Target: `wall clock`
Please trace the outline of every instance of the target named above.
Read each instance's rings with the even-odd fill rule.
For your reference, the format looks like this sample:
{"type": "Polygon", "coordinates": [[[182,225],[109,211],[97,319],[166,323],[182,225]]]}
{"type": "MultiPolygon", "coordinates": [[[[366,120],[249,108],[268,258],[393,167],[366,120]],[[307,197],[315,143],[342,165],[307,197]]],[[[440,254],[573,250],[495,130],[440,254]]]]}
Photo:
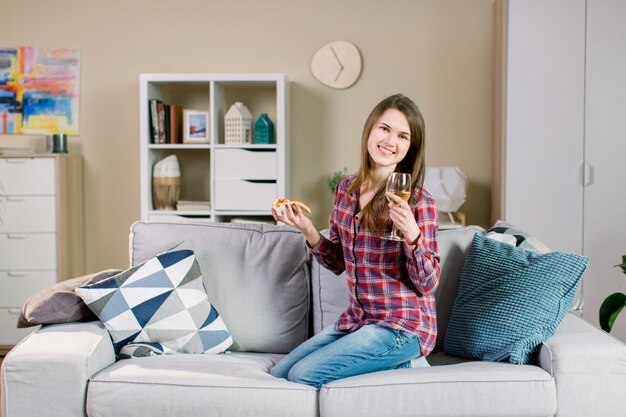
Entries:
{"type": "Polygon", "coordinates": [[[338,89],[350,88],[359,78],[362,70],[362,59],[359,49],[352,43],[345,41],[333,41],[321,47],[313,56],[311,62],[311,70],[316,79],[327,86],[338,89]]]}

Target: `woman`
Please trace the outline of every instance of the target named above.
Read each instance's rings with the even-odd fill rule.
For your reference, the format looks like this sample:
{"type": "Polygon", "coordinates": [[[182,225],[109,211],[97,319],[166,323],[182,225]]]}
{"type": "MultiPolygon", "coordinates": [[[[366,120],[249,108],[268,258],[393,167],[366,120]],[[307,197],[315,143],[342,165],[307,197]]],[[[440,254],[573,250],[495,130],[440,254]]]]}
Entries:
{"type": "Polygon", "coordinates": [[[338,183],[328,238],[323,237],[297,206],[289,206],[281,213],[273,211],[274,219],[297,228],[303,233],[312,253],[322,265],[337,274],[347,271],[350,299],[349,307],[339,318],[337,322],[297,347],[271,370],[273,376],[317,387],[341,378],[377,371],[411,367],[411,361],[432,351],[436,338],[436,315],[434,294],[439,280],[439,258],[437,240],[437,214],[432,197],[422,187],[425,169],[423,117],[415,103],[405,96],[398,94],[384,99],[371,112],[364,125],[361,149],[361,163],[357,173],[344,178],[338,183]],[[412,173],[411,197],[408,202],[390,193],[385,193],[386,180],[391,172],[412,173]],[[391,221],[404,236],[404,241],[381,240],[380,235],[384,229],[390,229],[391,221]],[[386,195],[395,202],[387,203],[386,195]]]}

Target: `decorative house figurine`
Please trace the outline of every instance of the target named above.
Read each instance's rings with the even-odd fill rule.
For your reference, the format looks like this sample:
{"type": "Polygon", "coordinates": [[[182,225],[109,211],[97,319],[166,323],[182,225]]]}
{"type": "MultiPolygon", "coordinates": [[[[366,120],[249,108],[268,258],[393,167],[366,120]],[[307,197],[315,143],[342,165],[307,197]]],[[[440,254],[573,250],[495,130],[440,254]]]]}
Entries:
{"type": "Polygon", "coordinates": [[[229,109],[225,116],[225,144],[247,144],[251,143],[252,127],[252,116],[246,106],[241,102],[235,102],[229,109]]]}
{"type": "Polygon", "coordinates": [[[274,125],[273,123],[266,113],[262,113],[255,123],[254,128],[254,144],[271,144],[275,143],[274,134],[274,125]]]}

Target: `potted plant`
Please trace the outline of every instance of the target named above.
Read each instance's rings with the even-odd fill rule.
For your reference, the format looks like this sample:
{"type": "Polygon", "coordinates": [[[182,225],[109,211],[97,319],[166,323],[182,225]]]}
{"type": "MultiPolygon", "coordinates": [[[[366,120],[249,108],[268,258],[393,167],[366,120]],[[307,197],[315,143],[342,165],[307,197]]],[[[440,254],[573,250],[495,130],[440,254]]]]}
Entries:
{"type": "Polygon", "coordinates": [[[342,178],[347,174],[347,168],[345,167],[344,166],[343,170],[333,172],[330,176],[327,177],[327,184],[332,194],[334,194],[336,190],[337,185],[342,178]]]}
{"type": "MultiPolygon", "coordinates": [[[[620,292],[609,295],[603,302],[600,307],[599,314],[599,320],[601,328],[606,331],[610,332],[619,314],[626,305],[626,295],[620,292]]],[[[614,266],[615,267],[620,267],[626,275],[626,254],[622,258],[622,263],[614,266]]]]}

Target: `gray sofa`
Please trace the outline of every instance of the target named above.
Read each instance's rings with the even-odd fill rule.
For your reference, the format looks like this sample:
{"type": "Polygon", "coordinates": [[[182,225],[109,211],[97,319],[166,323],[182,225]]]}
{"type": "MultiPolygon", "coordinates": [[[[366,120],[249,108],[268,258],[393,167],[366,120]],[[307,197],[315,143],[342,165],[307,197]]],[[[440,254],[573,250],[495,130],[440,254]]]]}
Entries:
{"type": "Polygon", "coordinates": [[[229,352],[215,355],[181,354],[116,360],[109,334],[99,321],[46,325],[33,332],[7,355],[2,366],[2,409],[4,417],[57,416],[61,417],[178,416],[336,417],[499,416],[617,417],[626,415],[626,345],[574,315],[568,313],[555,335],[541,346],[535,364],[524,365],[466,360],[442,352],[443,338],[457,289],[463,259],[475,233],[486,233],[481,227],[470,227],[439,232],[442,274],[437,294],[439,335],[436,350],[427,358],[432,366],[367,374],[330,383],[319,390],[272,377],[268,372],[281,357],[308,337],[334,322],[347,303],[347,288],[344,280],[323,269],[307,255],[302,235],[287,226],[264,225],[136,222],[130,229],[130,264],[135,265],[183,243],[191,246],[197,255],[210,301],[218,309],[235,342],[229,352]]]}

